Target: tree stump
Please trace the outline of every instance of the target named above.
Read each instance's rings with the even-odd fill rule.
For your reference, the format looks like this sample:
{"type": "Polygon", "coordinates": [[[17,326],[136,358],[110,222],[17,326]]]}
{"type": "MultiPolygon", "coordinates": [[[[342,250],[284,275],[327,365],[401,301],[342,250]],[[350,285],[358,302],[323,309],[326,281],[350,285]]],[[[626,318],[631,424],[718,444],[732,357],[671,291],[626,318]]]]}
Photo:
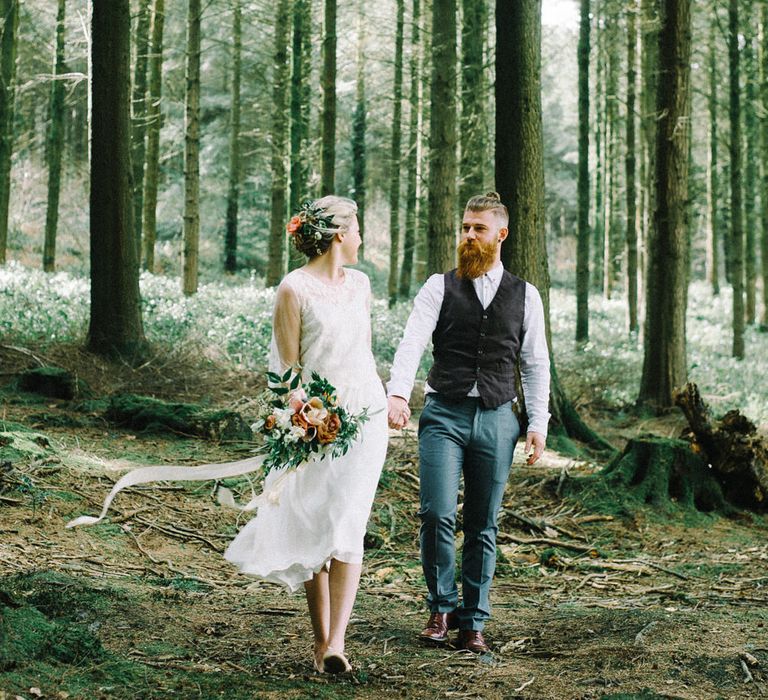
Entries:
{"type": "Polygon", "coordinates": [[[629,441],[624,450],[609,463],[600,475],[612,487],[629,493],[639,502],[661,508],[674,500],[684,507],[704,512],[719,510],[729,510],[719,483],[701,455],[694,452],[686,441],[652,436],[644,436],[629,441]]]}
{"type": "Polygon", "coordinates": [[[249,426],[239,413],[229,410],[207,410],[193,404],[177,403],[170,403],[147,397],[132,395],[121,395],[112,398],[104,417],[112,422],[138,430],[163,430],[215,440],[250,440],[253,436],[249,426]]]}
{"type": "Polygon", "coordinates": [[[743,507],[760,510],[768,508],[768,441],[763,437],[759,436],[755,425],[737,410],[728,411],[720,420],[713,421],[709,408],[703,400],[695,384],[689,383],[675,394],[675,402],[683,411],[689,424],[689,431],[686,435],[694,452],[700,453],[717,476],[726,499],[730,502],[743,507]]]}

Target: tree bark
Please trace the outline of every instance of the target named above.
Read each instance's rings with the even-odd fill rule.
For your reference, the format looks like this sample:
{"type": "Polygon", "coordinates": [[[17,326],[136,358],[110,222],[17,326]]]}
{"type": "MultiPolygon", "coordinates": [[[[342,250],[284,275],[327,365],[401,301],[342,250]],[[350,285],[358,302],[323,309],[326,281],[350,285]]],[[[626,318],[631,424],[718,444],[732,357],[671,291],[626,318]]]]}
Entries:
{"type": "Polygon", "coordinates": [[[185,133],[185,188],[183,270],[183,291],[187,296],[196,293],[198,284],[199,231],[200,222],[199,209],[199,155],[200,133],[199,123],[200,103],[201,10],[201,0],[188,0],[186,90],[185,133]]]}
{"type": "Polygon", "coordinates": [[[597,37],[595,67],[595,140],[595,177],[594,214],[592,263],[594,272],[592,276],[592,284],[596,290],[602,291],[604,278],[603,271],[605,248],[604,232],[605,228],[605,180],[606,160],[604,156],[605,146],[605,101],[606,97],[605,80],[605,33],[599,18],[604,11],[605,0],[596,0],[595,14],[597,30],[597,37]]]}
{"type": "Polygon", "coordinates": [[[589,267],[590,244],[589,209],[590,205],[589,160],[589,70],[590,44],[590,0],[580,0],[580,27],[578,49],[578,67],[579,75],[578,102],[579,106],[578,177],[577,187],[578,193],[578,221],[577,244],[576,289],[577,303],[576,330],[576,342],[585,343],[589,340],[589,267]]]}
{"type": "Polygon", "coordinates": [[[286,117],[287,107],[288,61],[289,5],[288,0],[278,0],[276,9],[273,75],[273,100],[271,169],[272,175],[269,254],[266,282],[268,286],[277,286],[285,271],[285,261],[286,235],[285,231],[287,198],[286,194],[287,182],[286,162],[287,132],[288,125],[286,117]]]}
{"type": "Polygon", "coordinates": [[[756,318],[756,283],[757,279],[756,234],[758,224],[757,197],[759,138],[756,113],[758,98],[757,85],[758,75],[754,49],[754,33],[751,16],[743,24],[744,47],[743,51],[745,76],[744,137],[745,170],[744,189],[745,257],[745,320],[748,325],[754,325],[756,318]]]}
{"type": "Polygon", "coordinates": [[[688,173],[689,161],[687,120],[691,118],[689,111],[691,32],[690,0],[666,0],[663,5],[659,38],[659,68],[656,109],[658,116],[656,132],[654,191],[653,198],[655,210],[648,242],[648,266],[644,355],[639,401],[659,410],[673,406],[673,391],[685,383],[687,375],[685,336],[685,320],[687,293],[686,257],[688,222],[688,173]]]}
{"type": "Polygon", "coordinates": [[[399,291],[400,298],[405,299],[409,298],[413,272],[416,241],[416,232],[419,225],[419,206],[421,183],[422,142],[421,135],[422,99],[420,35],[421,9],[420,0],[413,0],[412,8],[411,51],[409,67],[410,75],[410,86],[409,141],[406,166],[407,178],[406,208],[403,259],[400,276],[399,291]]]}
{"type": "Polygon", "coordinates": [[[165,10],[165,0],[155,0],[152,18],[151,40],[152,44],[150,56],[147,119],[147,145],[143,203],[143,225],[144,269],[154,271],[155,266],[154,251],[156,239],[156,216],[159,170],[159,143],[162,120],[161,104],[162,92],[163,41],[165,10]]]}
{"type": "Polygon", "coordinates": [[[627,49],[626,147],[626,224],[627,270],[628,329],[631,334],[639,332],[638,307],[638,247],[636,221],[637,214],[636,199],[636,150],[635,127],[636,63],[637,30],[636,25],[636,3],[632,2],[627,9],[628,34],[627,49]]]}
{"type": "Polygon", "coordinates": [[[430,128],[430,154],[428,232],[427,236],[428,246],[427,275],[444,272],[452,268],[455,262],[456,230],[457,167],[456,148],[457,143],[456,124],[456,71],[457,57],[456,34],[456,0],[434,0],[432,23],[432,66],[430,128]]]}
{"type": "Polygon", "coordinates": [[[605,239],[604,249],[603,292],[606,299],[611,299],[620,276],[624,244],[624,238],[621,234],[619,211],[618,182],[619,158],[619,97],[618,93],[620,56],[619,10],[615,4],[611,2],[609,14],[606,18],[607,68],[606,85],[606,188],[605,192],[606,202],[606,224],[604,233],[605,239]]]}
{"type": "Polygon", "coordinates": [[[337,39],[336,30],[337,4],[336,0],[325,0],[325,20],[323,44],[323,73],[322,77],[323,99],[322,125],[321,172],[321,195],[335,194],[335,150],[336,128],[336,47],[337,39]]]}
{"type": "Polygon", "coordinates": [[[134,234],[131,171],[130,74],[130,0],[115,0],[110,3],[94,2],[92,16],[92,122],[90,214],[91,305],[88,344],[90,350],[104,355],[118,355],[132,359],[140,357],[145,348],[139,291],[137,251],[134,234]]]}
{"type": "Polygon", "coordinates": [[[760,88],[762,109],[761,114],[761,130],[762,178],[762,199],[761,254],[763,290],[763,307],[761,321],[761,328],[768,331],[768,173],[768,3],[763,3],[761,10],[761,57],[760,88]]]}
{"type": "MultiPolygon", "coordinates": [[[[421,38],[421,69],[420,73],[421,107],[419,118],[423,127],[422,134],[423,141],[419,164],[420,172],[420,184],[426,183],[426,187],[420,187],[420,196],[418,205],[419,211],[429,213],[429,188],[431,164],[431,137],[429,133],[429,127],[431,123],[432,86],[431,81],[431,71],[427,67],[426,58],[432,55],[432,40],[431,25],[434,17],[433,6],[433,0],[422,0],[422,12],[423,16],[421,38]]],[[[414,283],[420,284],[427,280],[428,274],[428,263],[429,253],[428,238],[430,230],[428,222],[422,220],[426,217],[420,217],[421,225],[417,228],[416,235],[414,266],[414,283]]]]}
{"type": "Polygon", "coordinates": [[[0,0],[0,17],[4,18],[0,32],[0,207],[0,265],[6,263],[7,242],[8,238],[11,158],[13,150],[16,68],[19,13],[19,0],[0,0]]]}
{"type": "Polygon", "coordinates": [[[134,201],[134,222],[137,245],[140,261],[142,246],[143,187],[146,150],[147,102],[146,103],[148,57],[150,46],[150,0],[139,0],[139,11],[135,39],[135,50],[132,107],[132,154],[134,201]]]}
{"type": "Polygon", "coordinates": [[[459,206],[461,210],[470,197],[481,193],[487,189],[485,181],[486,172],[484,155],[487,151],[487,130],[485,108],[487,100],[484,76],[487,13],[486,0],[462,0],[462,33],[461,48],[462,52],[461,113],[459,130],[460,136],[460,183],[459,206]]]}
{"type": "Polygon", "coordinates": [[[43,258],[43,268],[46,273],[55,271],[56,244],[62,165],[62,157],[64,141],[64,84],[62,76],[66,72],[65,59],[65,22],[66,4],[65,0],[58,0],[55,56],[50,101],[50,119],[47,136],[48,186],[48,195],[46,207],[46,219],[43,258]]]}
{"type": "Polygon", "coordinates": [[[709,77],[708,110],[709,116],[707,174],[707,254],[706,260],[707,280],[711,287],[713,295],[718,295],[720,291],[720,277],[719,272],[720,260],[719,249],[721,238],[719,227],[719,216],[718,137],[717,114],[718,110],[718,83],[717,66],[718,54],[716,46],[717,18],[714,11],[710,20],[708,46],[708,73],[709,77]]]}
{"type": "Polygon", "coordinates": [[[233,0],[233,28],[231,105],[230,112],[229,177],[226,214],[225,233],[224,267],[226,272],[232,274],[236,272],[237,268],[238,218],[241,173],[240,154],[240,95],[242,51],[242,32],[241,7],[240,0],[233,0]]]}
{"type": "Polygon", "coordinates": [[[362,243],[358,253],[361,259],[364,254],[365,229],[366,181],[366,147],[367,109],[365,71],[365,0],[360,0],[358,10],[358,37],[357,60],[356,101],[355,111],[353,117],[353,134],[352,141],[354,198],[358,207],[358,219],[362,243]]]}
{"type": "Polygon", "coordinates": [[[390,244],[388,288],[389,308],[393,307],[397,300],[398,292],[400,221],[400,192],[401,188],[400,175],[400,159],[402,124],[403,35],[404,31],[404,0],[397,0],[396,5],[397,9],[393,93],[393,117],[389,158],[390,171],[389,198],[390,218],[389,222],[390,244]]]}
{"type": "Polygon", "coordinates": [[[744,247],[742,183],[742,154],[739,39],[739,0],[729,0],[729,32],[728,36],[729,54],[729,86],[730,142],[731,230],[730,242],[732,265],[731,271],[733,294],[733,333],[732,356],[738,359],[743,359],[745,354],[744,341],[745,310],[744,305],[744,247]]]}

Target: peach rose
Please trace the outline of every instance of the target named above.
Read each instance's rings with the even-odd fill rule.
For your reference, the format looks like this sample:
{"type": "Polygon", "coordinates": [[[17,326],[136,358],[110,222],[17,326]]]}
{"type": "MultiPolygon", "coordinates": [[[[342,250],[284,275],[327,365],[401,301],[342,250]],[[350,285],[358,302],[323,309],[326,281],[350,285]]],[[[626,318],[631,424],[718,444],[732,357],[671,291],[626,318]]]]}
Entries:
{"type": "Polygon", "coordinates": [[[273,415],[268,415],[264,422],[264,430],[268,431],[272,430],[276,424],[276,417],[273,415]]]}
{"type": "Polygon", "coordinates": [[[297,215],[292,217],[286,226],[286,230],[290,235],[294,235],[298,232],[302,225],[301,218],[297,215]]]}
{"type": "Polygon", "coordinates": [[[289,407],[293,409],[296,414],[301,411],[307,399],[306,392],[302,389],[297,389],[289,395],[287,402],[289,407]]]}
{"type": "Polygon", "coordinates": [[[323,423],[328,416],[328,412],[320,398],[316,397],[313,397],[305,403],[300,412],[305,415],[307,423],[310,425],[317,426],[323,423]]]}
{"type": "Polygon", "coordinates": [[[336,439],[339,430],[341,426],[341,420],[336,413],[329,413],[325,421],[317,427],[317,433],[318,439],[321,444],[328,444],[332,442],[336,439]]]}

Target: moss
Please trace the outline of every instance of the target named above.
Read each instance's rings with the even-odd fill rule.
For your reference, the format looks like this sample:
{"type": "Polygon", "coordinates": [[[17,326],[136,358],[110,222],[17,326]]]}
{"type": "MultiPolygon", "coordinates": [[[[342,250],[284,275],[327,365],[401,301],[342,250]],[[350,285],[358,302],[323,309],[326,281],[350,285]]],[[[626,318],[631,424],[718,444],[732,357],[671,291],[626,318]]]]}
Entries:
{"type": "Polygon", "coordinates": [[[228,440],[232,441],[252,439],[252,433],[242,416],[236,412],[227,410],[207,410],[198,405],[181,403],[170,403],[152,398],[133,395],[121,395],[112,398],[105,414],[107,419],[117,424],[138,430],[159,431],[168,431],[216,440],[228,440]]]}
{"type": "Polygon", "coordinates": [[[70,400],[79,396],[86,396],[90,394],[90,389],[86,383],[76,377],[66,370],[56,367],[42,367],[25,371],[17,378],[17,388],[22,391],[39,394],[47,397],[70,400]]]}
{"type": "Polygon", "coordinates": [[[50,453],[50,444],[48,438],[41,433],[36,433],[25,429],[0,432],[0,462],[10,461],[14,462],[29,458],[41,457],[50,453]]]}

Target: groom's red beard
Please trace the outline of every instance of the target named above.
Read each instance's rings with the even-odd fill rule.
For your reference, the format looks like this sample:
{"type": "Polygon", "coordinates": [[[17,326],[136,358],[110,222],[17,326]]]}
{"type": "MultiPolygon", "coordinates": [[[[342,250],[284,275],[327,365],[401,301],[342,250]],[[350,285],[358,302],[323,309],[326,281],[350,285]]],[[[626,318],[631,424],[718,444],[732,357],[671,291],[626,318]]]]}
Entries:
{"type": "Polygon", "coordinates": [[[497,251],[499,243],[497,239],[487,243],[483,243],[478,240],[465,239],[460,242],[458,248],[458,259],[457,276],[461,278],[475,279],[483,275],[490,269],[496,260],[497,251]]]}

